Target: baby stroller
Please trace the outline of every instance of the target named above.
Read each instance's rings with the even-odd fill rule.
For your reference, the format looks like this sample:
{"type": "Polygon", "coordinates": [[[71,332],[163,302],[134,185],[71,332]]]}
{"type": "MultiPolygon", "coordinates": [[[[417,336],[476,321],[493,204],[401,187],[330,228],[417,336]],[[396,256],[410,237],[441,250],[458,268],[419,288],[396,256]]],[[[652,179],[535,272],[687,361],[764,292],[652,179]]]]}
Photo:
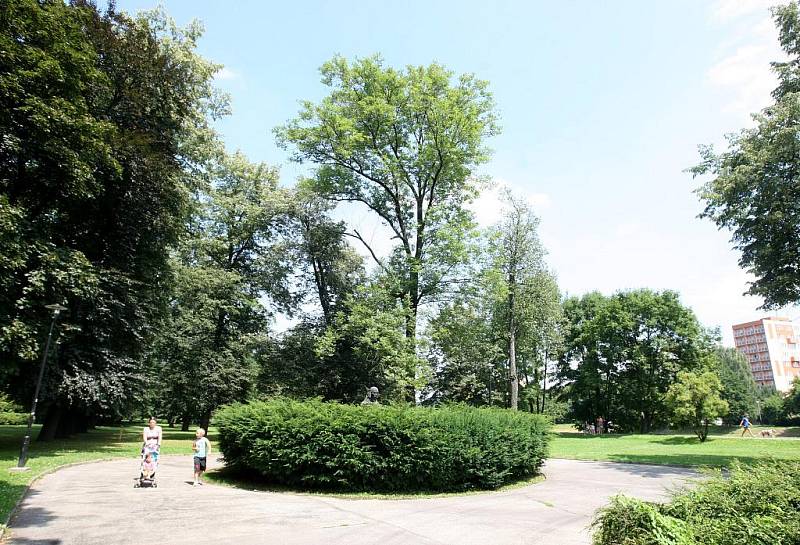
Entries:
{"type": "Polygon", "coordinates": [[[144,445],[142,449],[140,471],[139,477],[135,479],[134,488],[143,488],[150,487],[155,488],[158,486],[156,477],[158,464],[158,459],[159,449],[158,445],[150,446],[144,445]]]}

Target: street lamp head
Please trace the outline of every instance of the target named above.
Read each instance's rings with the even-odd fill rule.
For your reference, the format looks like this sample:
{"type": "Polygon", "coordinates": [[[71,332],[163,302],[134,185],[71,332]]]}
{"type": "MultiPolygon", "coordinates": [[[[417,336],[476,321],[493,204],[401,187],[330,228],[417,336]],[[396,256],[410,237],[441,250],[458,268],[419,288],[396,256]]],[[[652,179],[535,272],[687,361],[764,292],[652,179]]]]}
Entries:
{"type": "Polygon", "coordinates": [[[67,308],[59,304],[51,304],[49,305],[45,305],[45,309],[46,308],[54,312],[54,314],[58,314],[62,311],[67,310],[67,308]]]}

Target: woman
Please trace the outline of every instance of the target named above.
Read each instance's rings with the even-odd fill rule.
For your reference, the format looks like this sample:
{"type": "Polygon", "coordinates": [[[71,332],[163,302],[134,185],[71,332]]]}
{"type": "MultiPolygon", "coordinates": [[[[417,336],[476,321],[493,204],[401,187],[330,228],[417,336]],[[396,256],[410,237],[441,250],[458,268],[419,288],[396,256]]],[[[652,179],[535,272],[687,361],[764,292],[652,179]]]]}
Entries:
{"type": "Polygon", "coordinates": [[[143,453],[152,453],[155,460],[157,460],[162,440],[162,428],[158,426],[154,417],[151,417],[148,422],[148,426],[143,429],[143,453]]]}

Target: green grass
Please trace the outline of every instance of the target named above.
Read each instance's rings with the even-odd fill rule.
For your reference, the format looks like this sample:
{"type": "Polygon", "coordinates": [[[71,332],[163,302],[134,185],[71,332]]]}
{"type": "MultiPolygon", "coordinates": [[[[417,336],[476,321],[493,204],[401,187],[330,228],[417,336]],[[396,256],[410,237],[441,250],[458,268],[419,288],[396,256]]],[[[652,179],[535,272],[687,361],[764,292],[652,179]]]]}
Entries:
{"type": "MultiPolygon", "coordinates": [[[[786,427],[776,426],[758,425],[752,427],[753,434],[758,436],[761,430],[773,430],[777,438],[800,438],[800,427],[786,427]]],[[[741,435],[741,428],[734,426],[711,426],[709,429],[709,435],[723,437],[737,437],[741,435]]],[[[683,435],[694,436],[693,430],[673,430],[667,429],[655,431],[654,434],[659,435],[683,435]]],[[[552,431],[559,433],[578,433],[573,424],[557,424],[553,426],[552,431]]]]}
{"type": "Polygon", "coordinates": [[[702,443],[690,433],[666,435],[659,434],[647,435],[610,435],[594,436],[564,431],[556,433],[551,443],[550,457],[560,458],[687,466],[726,467],[736,460],[747,464],[770,459],[800,459],[800,440],[739,437],[735,430],[719,430],[702,443]]]}
{"type": "MultiPolygon", "coordinates": [[[[66,440],[58,440],[48,443],[39,443],[34,440],[30,446],[28,463],[29,471],[18,473],[9,472],[9,468],[16,466],[20,449],[25,432],[25,426],[0,426],[0,523],[6,521],[9,515],[29,484],[37,477],[64,465],[96,460],[125,457],[137,457],[142,443],[141,433],[145,423],[120,427],[102,427],[66,440]]],[[[181,432],[165,427],[161,454],[191,454],[191,442],[194,437],[194,432],[181,432]]],[[[39,426],[34,426],[33,438],[37,437],[39,426]]]]}

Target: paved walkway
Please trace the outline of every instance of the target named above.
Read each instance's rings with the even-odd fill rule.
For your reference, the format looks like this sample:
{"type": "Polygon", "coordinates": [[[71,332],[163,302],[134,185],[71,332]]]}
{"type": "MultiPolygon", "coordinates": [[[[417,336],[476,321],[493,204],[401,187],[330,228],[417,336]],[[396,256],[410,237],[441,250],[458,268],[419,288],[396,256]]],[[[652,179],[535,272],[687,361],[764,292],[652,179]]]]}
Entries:
{"type": "Polygon", "coordinates": [[[248,545],[275,544],[387,545],[404,544],[528,544],[573,545],[590,543],[587,527],[595,510],[606,503],[611,495],[622,492],[646,499],[662,499],[665,489],[680,485],[694,475],[691,471],[666,467],[598,462],[550,460],[545,466],[546,481],[510,491],[453,497],[402,500],[350,499],[313,495],[267,493],[210,485],[191,487],[191,461],[189,457],[162,457],[158,489],[133,489],[133,478],[138,472],[137,460],[120,460],[69,467],[42,478],[32,487],[10,525],[8,543],[16,545],[140,545],[147,542],[168,545],[194,545],[201,543],[248,545]]]}

